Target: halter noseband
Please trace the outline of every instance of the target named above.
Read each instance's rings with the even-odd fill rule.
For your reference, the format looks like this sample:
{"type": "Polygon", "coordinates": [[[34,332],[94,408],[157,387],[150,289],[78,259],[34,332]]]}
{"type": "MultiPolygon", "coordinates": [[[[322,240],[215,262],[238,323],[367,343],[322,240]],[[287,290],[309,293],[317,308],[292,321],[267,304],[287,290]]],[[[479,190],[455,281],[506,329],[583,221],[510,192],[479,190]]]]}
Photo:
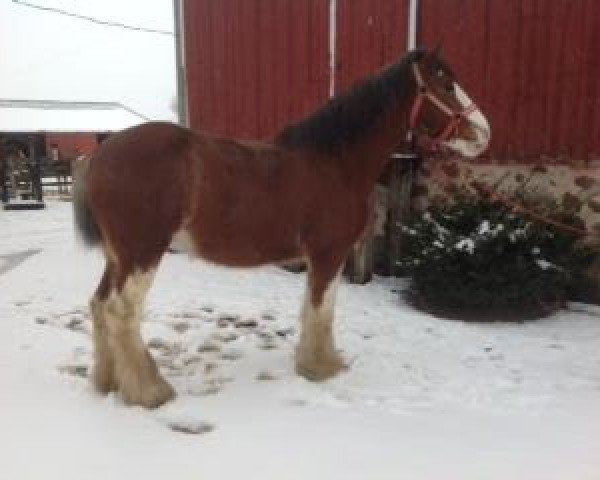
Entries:
{"type": "Polygon", "coordinates": [[[473,103],[460,111],[456,111],[445,104],[432,93],[427,87],[415,62],[412,66],[417,86],[418,92],[414,100],[410,114],[409,127],[414,136],[417,131],[417,124],[425,100],[427,99],[450,118],[445,128],[435,137],[431,139],[431,145],[434,147],[448,140],[455,133],[462,122],[473,112],[477,110],[477,106],[473,103]]]}

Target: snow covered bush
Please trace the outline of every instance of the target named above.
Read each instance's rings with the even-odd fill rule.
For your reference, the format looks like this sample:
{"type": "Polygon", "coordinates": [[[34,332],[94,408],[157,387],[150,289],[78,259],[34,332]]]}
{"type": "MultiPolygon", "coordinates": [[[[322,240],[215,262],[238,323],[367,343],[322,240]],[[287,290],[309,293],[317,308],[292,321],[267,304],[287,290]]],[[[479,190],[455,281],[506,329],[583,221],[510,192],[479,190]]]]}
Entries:
{"type": "Polygon", "coordinates": [[[580,288],[585,281],[585,270],[597,253],[578,244],[576,236],[545,224],[535,223],[526,217],[513,212],[503,204],[479,197],[461,196],[450,204],[433,207],[413,218],[401,226],[401,258],[397,261],[401,271],[411,278],[411,287],[407,293],[410,301],[420,308],[439,314],[472,320],[522,319],[542,316],[562,307],[574,288],[580,288]]]}

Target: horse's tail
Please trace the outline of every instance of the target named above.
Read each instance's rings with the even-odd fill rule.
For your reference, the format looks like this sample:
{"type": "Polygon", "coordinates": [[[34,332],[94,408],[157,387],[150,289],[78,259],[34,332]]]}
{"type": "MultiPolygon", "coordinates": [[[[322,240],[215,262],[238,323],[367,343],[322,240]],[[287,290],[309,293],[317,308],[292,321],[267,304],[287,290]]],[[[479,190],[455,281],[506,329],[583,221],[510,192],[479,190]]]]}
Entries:
{"type": "Polygon", "coordinates": [[[87,155],[76,158],[73,168],[73,199],[74,217],[76,228],[82,241],[88,246],[96,246],[101,243],[101,235],[100,230],[89,208],[86,197],[86,185],[85,181],[90,159],[87,155]]]}

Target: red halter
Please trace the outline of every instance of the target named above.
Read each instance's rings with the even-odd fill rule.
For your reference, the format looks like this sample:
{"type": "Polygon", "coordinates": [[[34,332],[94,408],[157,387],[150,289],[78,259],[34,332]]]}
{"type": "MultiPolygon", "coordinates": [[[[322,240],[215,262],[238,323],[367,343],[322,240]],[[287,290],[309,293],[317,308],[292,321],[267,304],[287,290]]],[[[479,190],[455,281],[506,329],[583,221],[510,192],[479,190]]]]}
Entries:
{"type": "Polygon", "coordinates": [[[435,147],[448,140],[452,135],[456,133],[461,123],[473,112],[477,110],[476,104],[472,103],[461,111],[456,111],[445,104],[429,91],[423,80],[417,64],[413,63],[413,70],[417,86],[418,92],[415,98],[411,109],[409,126],[410,130],[414,134],[417,130],[417,124],[425,100],[427,99],[450,118],[447,125],[440,134],[430,140],[431,147],[435,147]]]}

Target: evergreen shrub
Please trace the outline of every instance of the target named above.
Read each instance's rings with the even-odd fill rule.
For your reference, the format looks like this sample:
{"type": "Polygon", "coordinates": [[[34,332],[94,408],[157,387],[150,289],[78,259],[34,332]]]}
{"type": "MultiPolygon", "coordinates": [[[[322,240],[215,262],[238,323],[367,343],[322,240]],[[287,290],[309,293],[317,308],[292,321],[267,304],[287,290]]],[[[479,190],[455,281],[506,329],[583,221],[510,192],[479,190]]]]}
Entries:
{"type": "MultiPolygon", "coordinates": [[[[586,288],[588,281],[585,272],[599,253],[582,245],[576,234],[554,226],[535,222],[523,215],[512,211],[501,203],[488,198],[460,195],[448,204],[432,206],[424,212],[415,215],[401,226],[401,255],[397,263],[401,272],[411,278],[411,286],[406,293],[410,302],[422,309],[441,315],[479,321],[506,320],[522,320],[546,315],[562,307],[575,290],[586,288]]],[[[554,214],[564,223],[577,224],[573,216],[554,214]]]]}

